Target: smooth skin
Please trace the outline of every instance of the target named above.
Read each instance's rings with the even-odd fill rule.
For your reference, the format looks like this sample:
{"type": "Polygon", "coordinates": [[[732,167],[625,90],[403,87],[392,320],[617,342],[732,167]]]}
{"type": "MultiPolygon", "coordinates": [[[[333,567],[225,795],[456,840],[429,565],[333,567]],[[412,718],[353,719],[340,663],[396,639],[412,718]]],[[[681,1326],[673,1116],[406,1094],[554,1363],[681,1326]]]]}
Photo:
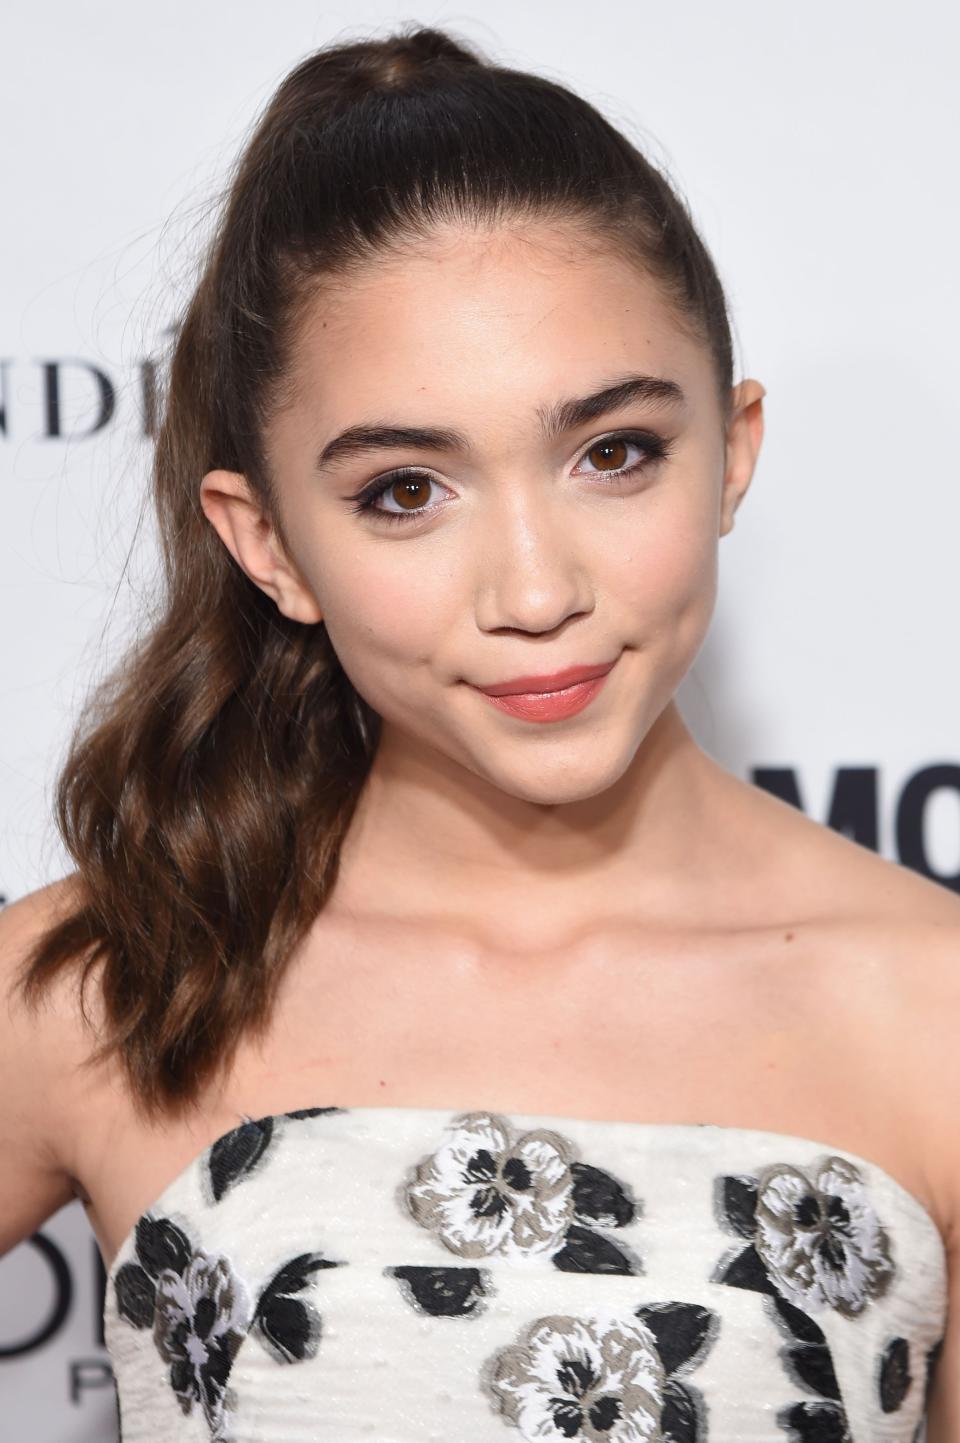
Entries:
{"type": "MultiPolygon", "coordinates": [[[[451,226],[318,294],[304,310],[293,354],[295,394],[266,437],[287,548],[241,474],[214,469],[199,484],[203,511],[236,561],[288,618],[325,626],[349,678],[383,719],[382,742],[347,838],[333,895],[288,969],[266,1040],[242,1043],[228,1080],[205,1095],[198,1115],[150,1127],[135,1112],[116,1064],[78,1071],[91,1046],[66,983],[38,1018],[11,1006],[2,1058],[0,1248],[13,1246],[73,1195],[82,1198],[108,1264],[136,1219],[191,1158],[240,1118],[313,1105],[477,1108],[650,1122],[711,1122],[801,1135],[871,1158],[924,1203],[949,1247],[950,1323],[928,1426],[928,1443],[953,1443],[960,1434],[960,1150],[957,1138],[960,899],[731,775],[693,742],[674,699],[706,636],[716,599],[718,550],[750,485],[763,433],[763,385],[743,379],[722,411],[708,347],[678,320],[649,276],[570,229],[526,223],[492,231],[451,226]],[[475,686],[617,657],[603,689],[584,711],[560,723],[530,723],[502,714],[475,686]],[[634,398],[556,432],[544,426],[560,405],[638,374],[676,382],[681,401],[634,398]],[[318,454],[349,427],[438,427],[461,433],[458,445],[382,445],[317,468],[318,454]],[[360,489],[404,465],[419,475],[388,487],[374,506],[409,519],[353,511],[360,489]],[[668,450],[659,458],[627,432],[652,433],[668,450]]],[[[0,951],[9,969],[74,883],[69,877],[20,900],[0,916],[0,951]]]]}

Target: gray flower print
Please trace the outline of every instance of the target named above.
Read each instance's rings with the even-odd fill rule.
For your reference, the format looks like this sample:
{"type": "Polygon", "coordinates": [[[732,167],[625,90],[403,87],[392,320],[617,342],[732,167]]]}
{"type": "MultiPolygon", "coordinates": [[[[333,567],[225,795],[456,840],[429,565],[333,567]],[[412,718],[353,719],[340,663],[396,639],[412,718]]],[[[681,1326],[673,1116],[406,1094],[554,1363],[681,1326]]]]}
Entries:
{"type": "Polygon", "coordinates": [[[593,1312],[588,1317],[543,1316],[528,1326],[516,1344],[504,1347],[495,1355],[484,1385],[504,1420],[516,1426],[525,1440],[578,1438],[588,1443],[658,1443],[665,1438],[662,1422],[666,1376],[653,1333],[636,1317],[593,1312]]]}
{"type": "Polygon", "coordinates": [[[133,1328],[151,1331],[158,1353],[169,1366],[169,1380],[183,1414],[190,1415],[198,1402],[208,1425],[212,1443],[228,1443],[227,1421],[236,1406],[233,1391],[227,1387],[236,1354],[248,1333],[255,1334],[271,1356],[280,1363],[295,1363],[316,1355],[321,1329],[321,1316],[306,1294],[319,1270],[340,1265],[315,1251],[302,1253],[283,1263],[257,1295],[251,1296],[226,1257],[196,1249],[184,1231],[171,1219],[144,1214],[135,1227],[135,1257],[119,1267],[114,1283],[117,1311],[133,1328]]]}
{"type": "Polygon", "coordinates": [[[189,1414],[198,1400],[215,1439],[221,1437],[229,1401],[226,1383],[235,1356],[248,1327],[250,1306],[246,1293],[224,1257],[195,1253],[182,1273],[167,1268],[157,1276],[153,1328],[155,1344],[161,1356],[170,1366],[170,1380],[184,1414],[189,1414]]]}
{"type": "Polygon", "coordinates": [[[894,1274],[888,1236],[871,1203],[860,1172],[852,1162],[834,1155],[821,1163],[812,1179],[798,1167],[785,1164],[773,1166],[760,1176],[756,1204],[754,1245],[772,1281],[786,1299],[806,1311],[830,1307],[848,1318],[860,1314],[871,1300],[883,1295],[894,1274]]]}
{"type": "Polygon", "coordinates": [[[404,1193],[411,1215],[422,1226],[438,1234],[445,1246],[462,1257],[476,1258],[496,1253],[513,1257],[552,1253],[560,1248],[575,1212],[571,1146],[560,1134],[542,1128],[513,1137],[505,1119],[491,1112],[474,1112],[455,1118],[438,1149],[418,1165],[404,1193]]]}

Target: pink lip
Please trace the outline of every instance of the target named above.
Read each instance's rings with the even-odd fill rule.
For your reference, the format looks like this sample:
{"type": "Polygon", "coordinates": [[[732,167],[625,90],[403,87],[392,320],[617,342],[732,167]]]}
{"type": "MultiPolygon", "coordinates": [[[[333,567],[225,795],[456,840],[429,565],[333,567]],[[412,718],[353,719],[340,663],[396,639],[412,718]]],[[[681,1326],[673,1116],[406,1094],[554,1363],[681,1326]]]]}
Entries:
{"type": "Polygon", "coordinates": [[[479,688],[497,708],[523,720],[538,722],[560,721],[583,710],[603,687],[607,675],[615,662],[600,666],[571,668],[548,677],[518,679],[493,688],[479,688]],[[529,687],[534,682],[541,690],[518,691],[519,686],[529,687]],[[552,683],[549,689],[544,689],[544,682],[552,683]],[[556,685],[559,677],[562,684],[556,685]]]}
{"type": "Polygon", "coordinates": [[[579,683],[593,680],[606,675],[615,663],[616,658],[611,662],[592,666],[586,665],[573,666],[549,675],[523,676],[501,683],[476,688],[491,697],[539,694],[559,691],[579,683]]]}

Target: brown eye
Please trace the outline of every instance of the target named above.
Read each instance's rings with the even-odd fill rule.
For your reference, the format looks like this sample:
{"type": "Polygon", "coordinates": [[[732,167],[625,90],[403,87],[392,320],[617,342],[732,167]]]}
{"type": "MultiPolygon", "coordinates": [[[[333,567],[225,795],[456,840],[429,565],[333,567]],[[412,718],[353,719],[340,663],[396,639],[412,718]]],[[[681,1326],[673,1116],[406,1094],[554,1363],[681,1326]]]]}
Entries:
{"type": "Polygon", "coordinates": [[[356,514],[364,514],[372,518],[402,522],[430,514],[438,508],[428,504],[432,487],[439,487],[439,483],[429,475],[412,469],[398,471],[373,482],[355,498],[351,510],[356,514]]]}
{"type": "Polygon", "coordinates": [[[587,455],[593,465],[597,465],[601,469],[619,470],[625,468],[628,449],[627,443],[622,438],[612,438],[598,443],[590,449],[587,455]]]}
{"type": "Polygon", "coordinates": [[[389,488],[389,493],[394,501],[405,509],[412,509],[423,504],[428,501],[430,492],[430,480],[425,477],[398,478],[389,488]]]}

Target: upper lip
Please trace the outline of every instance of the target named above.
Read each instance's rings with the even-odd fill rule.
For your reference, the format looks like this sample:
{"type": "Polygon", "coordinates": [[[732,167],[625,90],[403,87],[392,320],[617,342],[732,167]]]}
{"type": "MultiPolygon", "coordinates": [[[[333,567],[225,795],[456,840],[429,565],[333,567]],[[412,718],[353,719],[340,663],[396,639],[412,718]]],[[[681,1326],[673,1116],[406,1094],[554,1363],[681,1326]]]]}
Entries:
{"type": "Polygon", "coordinates": [[[612,661],[594,665],[578,665],[547,675],[516,677],[505,682],[477,687],[484,693],[493,696],[549,692],[559,690],[581,682],[593,679],[606,674],[614,665],[616,658],[612,661]]]}

